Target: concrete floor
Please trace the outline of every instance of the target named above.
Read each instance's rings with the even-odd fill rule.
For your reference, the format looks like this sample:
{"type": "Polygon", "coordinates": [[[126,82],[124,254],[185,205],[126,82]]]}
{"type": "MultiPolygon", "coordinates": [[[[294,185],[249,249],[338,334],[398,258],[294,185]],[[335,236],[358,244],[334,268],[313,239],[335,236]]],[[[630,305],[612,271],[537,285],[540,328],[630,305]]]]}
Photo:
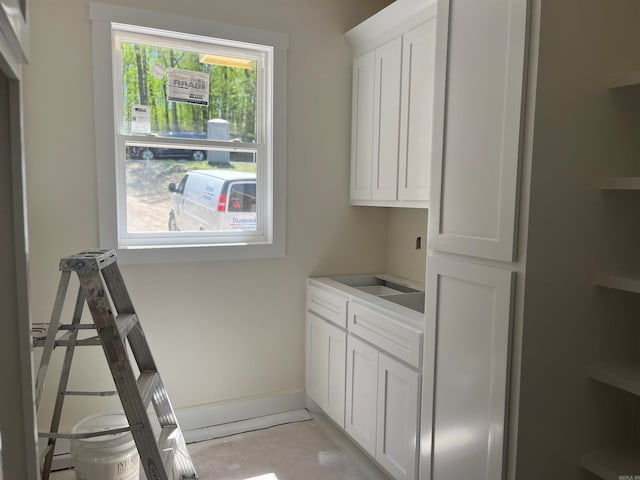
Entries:
{"type": "MultiPolygon", "coordinates": [[[[383,472],[350,440],[337,428],[321,414],[312,414],[313,420],[288,424],[193,444],[188,446],[200,480],[386,480],[390,478],[383,472]]],[[[73,480],[75,476],[73,470],[52,473],[51,480],[73,480]]],[[[141,471],[141,479],[146,478],[141,471]]]]}

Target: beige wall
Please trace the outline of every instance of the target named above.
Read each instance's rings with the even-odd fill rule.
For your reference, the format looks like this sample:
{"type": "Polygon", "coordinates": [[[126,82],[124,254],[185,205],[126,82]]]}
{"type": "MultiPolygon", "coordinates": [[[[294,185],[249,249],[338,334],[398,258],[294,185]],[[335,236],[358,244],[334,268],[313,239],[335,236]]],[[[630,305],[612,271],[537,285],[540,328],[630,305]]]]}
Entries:
{"type": "MultiPolygon", "coordinates": [[[[175,407],[183,407],[301,389],[304,384],[304,280],[308,275],[380,271],[386,269],[387,219],[386,210],[348,207],[351,53],[342,33],[386,5],[389,0],[221,0],[217,1],[123,0],[111,3],[284,32],[290,35],[288,86],[287,257],[280,259],[207,263],[125,266],[122,270],[175,407]]],[[[25,72],[26,143],[31,259],[31,297],[34,321],[48,321],[58,280],[57,263],[61,256],[97,246],[98,234],[94,129],[88,0],[34,0],[31,5],[32,34],[32,60],[25,72]]],[[[110,382],[101,352],[82,352],[70,379],[74,387],[107,387],[110,382]]],[[[69,424],[92,410],[79,400],[72,403],[63,422],[69,424]]],[[[52,399],[51,381],[46,396],[52,399]]]]}
{"type": "Polygon", "coordinates": [[[425,283],[427,235],[427,209],[414,209],[394,208],[389,210],[388,230],[388,239],[386,272],[392,274],[412,280],[421,284],[425,283]],[[420,250],[415,249],[417,236],[422,238],[422,246],[420,250]]]}

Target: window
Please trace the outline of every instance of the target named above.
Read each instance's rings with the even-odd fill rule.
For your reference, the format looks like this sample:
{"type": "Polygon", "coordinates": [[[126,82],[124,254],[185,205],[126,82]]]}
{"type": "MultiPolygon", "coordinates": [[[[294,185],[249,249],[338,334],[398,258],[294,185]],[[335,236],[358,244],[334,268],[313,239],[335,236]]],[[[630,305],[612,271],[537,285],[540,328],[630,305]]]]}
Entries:
{"type": "Polygon", "coordinates": [[[100,4],[92,4],[96,130],[101,248],[118,248],[120,257],[126,262],[145,262],[270,257],[284,255],[286,116],[286,35],[100,4]]]}

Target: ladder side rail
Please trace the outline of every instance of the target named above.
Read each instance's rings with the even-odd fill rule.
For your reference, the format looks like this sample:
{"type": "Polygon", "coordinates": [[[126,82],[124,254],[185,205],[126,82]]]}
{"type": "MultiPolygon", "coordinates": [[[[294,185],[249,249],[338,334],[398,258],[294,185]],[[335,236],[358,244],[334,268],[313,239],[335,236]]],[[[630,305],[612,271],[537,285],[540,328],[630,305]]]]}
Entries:
{"type": "Polygon", "coordinates": [[[129,332],[127,338],[138,367],[141,373],[144,372],[157,371],[157,368],[144,333],[143,332],[139,319],[129,332]]]}
{"type": "Polygon", "coordinates": [[[142,428],[133,430],[132,434],[138,450],[143,468],[148,478],[155,480],[169,480],[167,473],[164,469],[158,446],[154,437],[150,420],[139,393],[138,387],[125,345],[127,339],[120,336],[112,309],[105,291],[105,286],[99,271],[87,269],[79,269],[77,273],[86,291],[87,302],[102,341],[102,346],[128,421],[130,425],[141,425],[142,428]]]}
{"type": "Polygon", "coordinates": [[[108,289],[115,308],[118,314],[125,313],[135,314],[133,304],[127,290],[122,276],[117,263],[114,262],[104,267],[101,271],[105,283],[108,289]]]}
{"type": "MultiPolygon", "coordinates": [[[[64,401],[70,373],[71,365],[75,349],[75,344],[71,343],[66,348],[63,364],[59,381],[58,389],[53,413],[51,422],[50,433],[57,433],[59,428],[64,401]]],[[[42,473],[42,480],[48,480],[50,475],[51,468],[56,441],[56,437],[50,437],[44,459],[42,473]]],[[[85,299],[82,286],[79,287],[71,325],[77,327],[81,321],[85,299]]],[[[78,333],[78,329],[70,329],[70,340],[76,340],[78,333]]]]}
{"type": "Polygon", "coordinates": [[[69,283],[71,272],[63,271],[61,274],[55,301],[46,338],[43,349],[35,385],[36,408],[36,412],[38,411],[46,377],[47,371],[51,357],[52,352],[55,346],[55,341],[60,323],[63,306],[69,283]]]}

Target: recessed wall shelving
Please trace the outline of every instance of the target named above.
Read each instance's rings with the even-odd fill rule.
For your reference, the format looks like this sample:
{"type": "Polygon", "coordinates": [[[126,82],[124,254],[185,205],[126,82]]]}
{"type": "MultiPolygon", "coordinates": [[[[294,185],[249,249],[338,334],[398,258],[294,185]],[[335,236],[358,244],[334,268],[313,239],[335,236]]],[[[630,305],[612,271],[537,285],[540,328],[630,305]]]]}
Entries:
{"type": "MultiPolygon", "coordinates": [[[[629,362],[612,362],[608,363],[596,364],[592,366],[589,371],[589,376],[593,379],[606,384],[636,395],[640,397],[640,365],[629,362]]],[[[636,453],[640,458],[640,451],[636,453]]],[[[637,473],[640,474],[640,469],[637,473]]]]}
{"type": "Polygon", "coordinates": [[[602,273],[596,273],[593,280],[595,285],[603,287],[625,291],[635,293],[640,293],[640,274],[617,274],[600,272],[602,273]]]}
{"type": "Polygon", "coordinates": [[[608,80],[608,88],[613,89],[636,85],[640,84],[640,70],[633,71],[614,74],[609,75],[608,80]]]}
{"type": "Polygon", "coordinates": [[[640,471],[640,446],[627,446],[614,449],[597,451],[583,454],[581,458],[581,466],[587,470],[605,480],[619,480],[625,478],[634,478],[640,471]]]}
{"type": "Polygon", "coordinates": [[[607,177],[602,179],[600,185],[600,190],[640,190],[640,177],[607,177]]]}

